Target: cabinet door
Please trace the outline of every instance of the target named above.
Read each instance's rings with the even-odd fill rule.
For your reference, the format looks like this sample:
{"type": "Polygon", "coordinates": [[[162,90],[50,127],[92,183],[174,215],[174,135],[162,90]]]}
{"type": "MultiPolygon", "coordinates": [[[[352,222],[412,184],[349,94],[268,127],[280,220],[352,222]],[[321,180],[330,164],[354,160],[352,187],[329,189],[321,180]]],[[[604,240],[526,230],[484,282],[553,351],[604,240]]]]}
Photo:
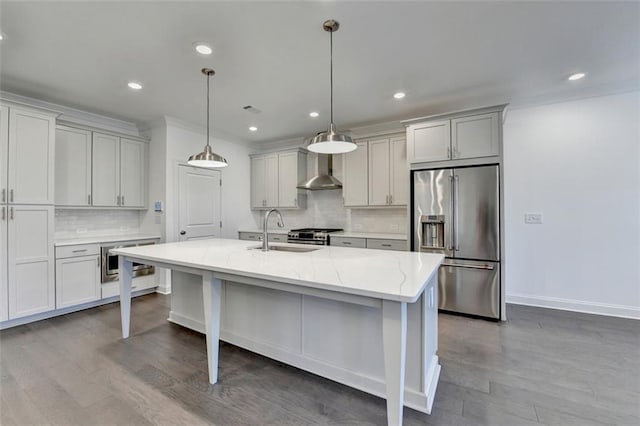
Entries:
{"type": "Polygon", "coordinates": [[[92,157],[92,204],[95,206],[112,207],[120,205],[120,142],[118,137],[93,132],[92,157]]]}
{"type": "Polygon", "coordinates": [[[265,159],[263,155],[258,157],[251,157],[251,208],[260,208],[265,207],[266,202],[265,193],[265,159]]]}
{"type": "Polygon", "coordinates": [[[455,119],[451,120],[452,154],[452,158],[456,159],[495,156],[499,155],[498,114],[499,113],[492,113],[455,119]]]}
{"type": "Polygon", "coordinates": [[[278,206],[285,208],[293,208],[298,207],[298,191],[297,187],[298,183],[298,152],[288,152],[278,154],[278,206]]]}
{"type": "Polygon", "coordinates": [[[9,145],[8,178],[9,202],[27,204],[54,204],[54,141],[55,135],[54,118],[49,115],[15,108],[11,108],[9,112],[9,145]]]}
{"type": "Polygon", "coordinates": [[[278,207],[278,154],[270,154],[265,156],[265,191],[266,207],[278,207]]]}
{"type": "Polygon", "coordinates": [[[409,194],[409,172],[407,160],[407,146],[405,137],[396,137],[390,139],[390,205],[407,205],[409,194]]]}
{"type": "Polygon", "coordinates": [[[9,301],[9,318],[14,319],[55,309],[55,290],[53,244],[53,232],[54,224],[53,215],[54,209],[50,206],[34,206],[17,205],[9,206],[8,225],[8,279],[9,301]]]}
{"type": "Polygon", "coordinates": [[[84,256],[56,260],[56,309],[72,306],[101,299],[100,266],[99,256],[84,256]]]}
{"type": "Polygon", "coordinates": [[[415,163],[448,160],[450,158],[450,151],[451,149],[450,120],[444,120],[412,125],[407,128],[408,153],[409,163],[415,163]]]}
{"type": "Polygon", "coordinates": [[[9,306],[8,299],[7,262],[7,205],[0,205],[0,321],[6,321],[8,318],[9,306]]]}
{"type": "Polygon", "coordinates": [[[146,203],[146,143],[127,139],[121,137],[120,148],[120,205],[126,207],[144,207],[146,203]]]}
{"type": "Polygon", "coordinates": [[[84,206],[91,205],[91,132],[67,127],[57,127],[56,132],[55,163],[55,204],[62,206],[84,206]]]}
{"type": "Polygon", "coordinates": [[[370,206],[384,206],[389,204],[390,186],[390,169],[389,146],[389,138],[370,140],[368,144],[368,178],[369,182],[368,201],[370,206]]]}
{"type": "Polygon", "coordinates": [[[1,204],[7,202],[7,165],[8,149],[9,127],[9,108],[5,106],[0,106],[0,194],[1,192],[0,200],[1,204]]]}
{"type": "Polygon", "coordinates": [[[343,194],[345,206],[368,206],[368,145],[366,141],[356,142],[357,149],[343,155],[344,168],[343,177],[343,194]]]}

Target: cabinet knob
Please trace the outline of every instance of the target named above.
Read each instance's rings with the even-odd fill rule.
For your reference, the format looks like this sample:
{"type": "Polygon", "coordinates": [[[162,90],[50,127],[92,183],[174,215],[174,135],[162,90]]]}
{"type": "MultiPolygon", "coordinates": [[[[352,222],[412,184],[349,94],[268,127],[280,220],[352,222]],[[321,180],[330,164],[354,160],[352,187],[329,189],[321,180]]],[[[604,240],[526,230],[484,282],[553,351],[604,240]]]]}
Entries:
{"type": "Polygon", "coordinates": [[[186,231],[182,230],[180,231],[180,235],[185,235],[186,233],[186,231]]]}

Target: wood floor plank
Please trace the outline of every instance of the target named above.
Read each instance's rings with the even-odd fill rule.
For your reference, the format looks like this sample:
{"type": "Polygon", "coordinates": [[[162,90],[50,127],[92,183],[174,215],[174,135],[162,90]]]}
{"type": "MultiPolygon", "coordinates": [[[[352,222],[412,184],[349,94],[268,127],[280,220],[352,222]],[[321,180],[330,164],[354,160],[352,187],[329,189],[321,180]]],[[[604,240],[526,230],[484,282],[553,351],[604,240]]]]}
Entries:
{"type": "MultiPolygon", "coordinates": [[[[116,303],[0,331],[0,421],[1,425],[59,424],[67,426],[93,424],[176,425],[385,425],[386,417],[384,400],[222,342],[220,346],[220,383],[208,384],[206,346],[203,335],[167,322],[171,297],[154,294],[134,299],[132,311],[132,337],[121,340],[119,307],[116,303]]],[[[508,305],[509,322],[497,323],[443,314],[439,317],[439,354],[443,368],[431,416],[405,408],[405,425],[502,426],[541,424],[557,425],[640,424],[640,322],[537,308],[508,305]]]]}

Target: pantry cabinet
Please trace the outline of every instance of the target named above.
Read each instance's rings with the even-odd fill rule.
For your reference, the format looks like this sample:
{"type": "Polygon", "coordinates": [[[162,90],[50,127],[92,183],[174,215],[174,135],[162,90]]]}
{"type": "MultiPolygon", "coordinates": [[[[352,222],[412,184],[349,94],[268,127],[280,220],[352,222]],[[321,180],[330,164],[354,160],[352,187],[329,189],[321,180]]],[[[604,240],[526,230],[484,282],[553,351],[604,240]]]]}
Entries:
{"type": "Polygon", "coordinates": [[[410,163],[419,163],[440,161],[459,160],[497,156],[499,155],[500,137],[499,129],[500,119],[498,111],[484,114],[475,114],[456,116],[446,120],[438,119],[414,123],[408,125],[407,132],[408,157],[410,163]]]}
{"type": "Polygon", "coordinates": [[[252,209],[275,208],[304,208],[306,196],[300,193],[297,186],[300,181],[306,179],[306,153],[297,150],[255,155],[251,155],[251,205],[252,209]]]}
{"type": "Polygon", "coordinates": [[[92,192],[91,184],[92,178],[91,160],[92,156],[92,136],[90,131],[63,126],[57,126],[56,131],[55,166],[55,205],[60,206],[92,206],[91,198],[92,192]]]}
{"type": "Polygon", "coordinates": [[[54,252],[53,244],[54,228],[54,210],[52,206],[24,205],[9,205],[6,224],[8,222],[7,253],[8,265],[7,269],[9,309],[8,318],[13,319],[48,311],[55,309],[54,252]]]}
{"type": "Polygon", "coordinates": [[[29,110],[11,107],[9,113],[7,171],[7,186],[2,188],[6,200],[11,203],[22,204],[54,204],[54,179],[55,119],[54,115],[29,110]]]}
{"type": "Polygon", "coordinates": [[[365,207],[402,206],[407,204],[408,196],[409,176],[406,153],[406,140],[404,134],[361,141],[357,141],[358,149],[344,155],[344,179],[343,183],[344,205],[348,207],[365,207]]]}

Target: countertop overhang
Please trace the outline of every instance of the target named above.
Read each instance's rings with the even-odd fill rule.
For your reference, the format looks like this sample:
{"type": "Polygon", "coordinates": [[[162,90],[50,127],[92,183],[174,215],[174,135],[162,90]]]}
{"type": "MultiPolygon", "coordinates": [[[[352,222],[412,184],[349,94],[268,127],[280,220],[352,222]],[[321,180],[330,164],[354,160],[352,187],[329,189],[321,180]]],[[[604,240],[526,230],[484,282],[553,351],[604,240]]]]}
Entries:
{"type": "Polygon", "coordinates": [[[439,254],[348,248],[329,246],[315,246],[292,244],[285,245],[318,248],[313,251],[301,253],[274,251],[264,252],[258,249],[255,242],[227,239],[207,239],[140,247],[113,249],[112,253],[133,259],[241,276],[280,282],[312,288],[395,301],[412,303],[418,300],[426,285],[436,272],[444,257],[439,254]]]}

